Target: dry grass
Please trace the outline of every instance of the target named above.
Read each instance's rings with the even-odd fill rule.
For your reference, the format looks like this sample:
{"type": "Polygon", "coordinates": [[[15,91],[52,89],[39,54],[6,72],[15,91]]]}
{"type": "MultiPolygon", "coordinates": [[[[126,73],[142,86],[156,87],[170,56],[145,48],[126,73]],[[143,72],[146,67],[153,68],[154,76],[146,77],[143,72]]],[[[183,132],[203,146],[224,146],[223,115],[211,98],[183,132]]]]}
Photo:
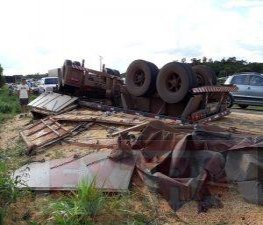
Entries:
{"type": "MultiPolygon", "coordinates": [[[[186,204],[177,212],[173,212],[166,201],[161,197],[149,191],[138,179],[138,177],[133,177],[132,184],[132,189],[130,195],[121,196],[117,195],[108,197],[103,209],[93,222],[97,224],[219,224],[262,224],[263,218],[263,207],[246,203],[235,189],[216,188],[212,187],[212,192],[220,196],[224,206],[222,209],[212,209],[205,213],[197,214],[197,206],[195,202],[190,202],[186,204]]],[[[51,215],[46,213],[46,210],[52,203],[61,201],[65,197],[65,193],[38,194],[32,193],[20,198],[17,202],[10,205],[6,219],[6,224],[10,225],[23,224],[55,224],[51,215]]],[[[18,117],[6,122],[0,129],[0,144],[5,147],[0,152],[8,158],[8,164],[12,169],[16,169],[22,164],[29,160],[24,154],[25,147],[17,135],[19,130],[23,128],[30,120],[30,118],[18,118],[18,117]]],[[[244,129],[262,133],[263,120],[263,116],[259,115],[249,115],[238,113],[234,113],[229,116],[213,123],[218,125],[219,124],[225,127],[233,126],[244,129]]],[[[78,147],[62,143],[54,145],[38,155],[34,158],[42,158],[49,159],[58,158],[75,154],[76,152],[81,154],[93,150],[85,147],[78,147]]],[[[105,134],[104,131],[100,132],[98,127],[93,133],[88,134],[82,133],[78,138],[84,140],[90,137],[97,137],[103,138],[105,134]]]]}

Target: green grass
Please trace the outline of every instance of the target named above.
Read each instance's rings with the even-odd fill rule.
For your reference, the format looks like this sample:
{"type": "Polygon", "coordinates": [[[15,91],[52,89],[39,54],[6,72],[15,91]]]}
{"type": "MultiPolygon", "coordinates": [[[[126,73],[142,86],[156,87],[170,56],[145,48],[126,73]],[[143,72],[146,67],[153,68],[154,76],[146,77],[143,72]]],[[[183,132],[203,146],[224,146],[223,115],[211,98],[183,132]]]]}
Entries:
{"type": "MultiPolygon", "coordinates": [[[[14,94],[9,95],[9,91],[7,86],[3,86],[5,87],[0,88],[0,124],[7,120],[12,118],[16,115],[22,112],[20,107],[18,95],[14,94]]],[[[30,95],[30,101],[37,97],[33,95],[32,95],[30,95]]]]}
{"type": "Polygon", "coordinates": [[[12,171],[25,164],[28,160],[25,154],[26,149],[24,144],[21,140],[16,143],[15,147],[11,148],[3,149],[0,148],[0,225],[4,225],[4,219],[7,214],[10,204],[14,203],[19,198],[27,195],[28,192],[24,190],[24,191],[18,190],[20,189],[16,186],[22,182],[18,179],[11,179],[12,171]]]}
{"type": "Polygon", "coordinates": [[[11,203],[15,202],[17,198],[21,195],[21,193],[17,187],[17,184],[21,181],[17,180],[11,179],[10,173],[4,161],[0,161],[0,225],[4,224],[4,218],[6,214],[8,207],[11,203]]]}
{"type": "Polygon", "coordinates": [[[105,198],[102,193],[102,192],[94,188],[93,183],[82,182],[79,186],[76,192],[74,192],[70,197],[65,197],[59,201],[51,204],[50,208],[50,212],[52,212],[53,220],[54,218],[53,224],[65,225],[70,224],[74,225],[83,224],[91,224],[95,216],[99,214],[103,207],[105,202],[105,198]]]}
{"type": "Polygon", "coordinates": [[[158,205],[148,197],[139,192],[135,192],[128,194],[107,195],[94,187],[94,182],[81,182],[76,192],[66,196],[62,196],[58,199],[53,200],[44,212],[46,216],[47,225],[78,225],[82,224],[86,225],[95,224],[122,224],[127,225],[160,224],[165,223],[165,218],[160,219],[158,205]],[[135,208],[135,204],[141,197],[143,204],[143,210],[139,210],[135,208]]]}
{"type": "Polygon", "coordinates": [[[0,89],[0,123],[3,123],[6,119],[10,119],[11,118],[17,114],[21,112],[19,103],[18,96],[16,95],[9,95],[9,91],[7,86],[5,86],[0,89]]]}

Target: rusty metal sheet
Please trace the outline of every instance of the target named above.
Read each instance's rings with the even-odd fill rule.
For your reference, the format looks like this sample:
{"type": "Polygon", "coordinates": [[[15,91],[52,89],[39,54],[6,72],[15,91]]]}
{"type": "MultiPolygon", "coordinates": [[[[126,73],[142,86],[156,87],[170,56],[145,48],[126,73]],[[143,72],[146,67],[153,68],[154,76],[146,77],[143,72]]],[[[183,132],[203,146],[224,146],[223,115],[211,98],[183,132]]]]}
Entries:
{"type": "Polygon", "coordinates": [[[51,112],[56,113],[57,113],[75,102],[78,98],[60,94],[51,92],[52,93],[44,93],[28,104],[28,106],[29,106],[36,109],[40,109],[51,112]]]}
{"type": "Polygon", "coordinates": [[[92,153],[81,158],[77,159],[71,158],[48,161],[43,163],[36,162],[26,165],[15,171],[14,178],[19,177],[24,185],[20,185],[21,189],[26,186],[34,190],[52,191],[53,190],[75,190],[79,183],[84,180],[89,182],[94,181],[95,187],[107,192],[127,192],[128,190],[132,174],[134,170],[137,156],[136,151],[128,158],[117,161],[112,160],[108,158],[111,151],[101,151],[103,152],[92,153]]]}

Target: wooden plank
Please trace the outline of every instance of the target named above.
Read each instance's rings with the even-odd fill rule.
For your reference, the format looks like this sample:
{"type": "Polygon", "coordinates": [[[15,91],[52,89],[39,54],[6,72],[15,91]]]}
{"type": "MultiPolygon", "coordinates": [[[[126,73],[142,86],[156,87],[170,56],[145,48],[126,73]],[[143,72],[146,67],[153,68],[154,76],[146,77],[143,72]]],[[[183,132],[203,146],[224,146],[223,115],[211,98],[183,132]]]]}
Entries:
{"type": "Polygon", "coordinates": [[[49,119],[57,125],[57,126],[65,131],[69,131],[64,128],[64,127],[51,117],[49,119]]]}
{"type": "Polygon", "coordinates": [[[111,134],[112,137],[122,134],[132,131],[134,131],[142,128],[148,125],[149,123],[149,121],[146,122],[141,124],[139,124],[134,126],[123,130],[121,131],[115,132],[111,134]]]}
{"type": "Polygon", "coordinates": [[[56,134],[59,136],[62,136],[59,134],[60,133],[55,130],[43,120],[41,118],[42,123],[46,125],[44,126],[46,126],[56,134]]]}
{"type": "Polygon", "coordinates": [[[28,152],[29,154],[34,150],[38,149],[56,142],[70,135],[71,135],[71,131],[66,129],[60,124],[55,120],[53,118],[49,118],[47,119],[41,120],[32,125],[29,129],[24,129],[24,130],[20,132],[20,134],[22,138],[25,142],[27,146],[28,152]],[[41,124],[45,126],[40,126],[41,124]]]}
{"type": "MultiPolygon", "coordinates": [[[[26,130],[31,130],[27,133],[24,133],[28,136],[29,136],[38,132],[46,127],[46,125],[42,123],[42,122],[40,119],[39,123],[36,124],[30,128],[26,128],[26,130]]],[[[48,125],[52,125],[53,123],[53,122],[47,119],[46,121],[48,122],[52,122],[48,125]]]]}
{"type": "Polygon", "coordinates": [[[94,117],[88,117],[82,116],[84,117],[76,116],[71,116],[73,117],[67,116],[59,115],[54,117],[52,117],[59,121],[65,121],[82,122],[93,122],[102,123],[111,124],[127,126],[132,126],[139,123],[132,121],[125,121],[119,120],[121,121],[115,121],[111,119],[105,119],[94,117]]]}
{"type": "Polygon", "coordinates": [[[27,137],[23,132],[24,131],[20,132],[20,135],[25,143],[26,143],[28,150],[32,149],[33,145],[34,144],[30,142],[27,137]]]}
{"type": "MultiPolygon", "coordinates": [[[[52,131],[54,130],[50,130],[46,132],[39,136],[34,138],[35,139],[31,139],[31,141],[34,141],[38,139],[44,137],[42,136],[46,136],[54,132],[52,131]]],[[[66,131],[64,128],[60,127],[56,127],[55,130],[57,130],[61,129],[65,131],[66,131]]],[[[61,134],[60,135],[61,137],[61,134]]]]}

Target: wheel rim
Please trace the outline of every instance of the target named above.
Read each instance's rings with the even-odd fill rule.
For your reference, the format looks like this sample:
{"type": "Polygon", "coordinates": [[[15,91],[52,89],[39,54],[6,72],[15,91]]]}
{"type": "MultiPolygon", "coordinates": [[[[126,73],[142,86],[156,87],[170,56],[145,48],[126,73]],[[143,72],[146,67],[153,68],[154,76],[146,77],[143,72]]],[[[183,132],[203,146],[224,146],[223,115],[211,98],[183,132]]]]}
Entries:
{"type": "Polygon", "coordinates": [[[179,75],[175,73],[171,73],[173,74],[169,74],[166,80],[166,84],[167,90],[169,90],[171,92],[177,92],[181,87],[182,80],[181,79],[179,75]]]}
{"type": "Polygon", "coordinates": [[[203,86],[205,83],[203,77],[199,74],[197,74],[197,80],[198,86],[203,86]]]}
{"type": "Polygon", "coordinates": [[[133,78],[134,84],[138,86],[143,86],[143,85],[145,81],[145,75],[143,71],[141,70],[137,70],[135,73],[135,74],[133,78]]]}

